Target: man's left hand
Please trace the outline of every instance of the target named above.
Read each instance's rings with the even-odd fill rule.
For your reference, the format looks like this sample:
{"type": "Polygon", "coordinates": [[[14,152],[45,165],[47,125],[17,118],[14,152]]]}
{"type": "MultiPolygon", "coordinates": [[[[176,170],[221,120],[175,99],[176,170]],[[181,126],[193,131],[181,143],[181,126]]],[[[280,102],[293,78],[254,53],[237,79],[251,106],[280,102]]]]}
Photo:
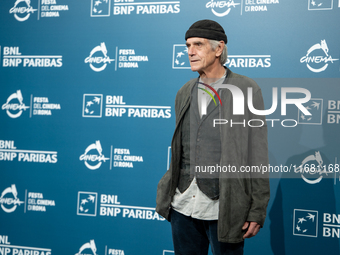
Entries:
{"type": "Polygon", "coordinates": [[[247,232],[244,234],[243,239],[250,238],[256,235],[259,231],[261,226],[256,222],[245,222],[242,228],[242,230],[244,230],[248,228],[247,232]]]}

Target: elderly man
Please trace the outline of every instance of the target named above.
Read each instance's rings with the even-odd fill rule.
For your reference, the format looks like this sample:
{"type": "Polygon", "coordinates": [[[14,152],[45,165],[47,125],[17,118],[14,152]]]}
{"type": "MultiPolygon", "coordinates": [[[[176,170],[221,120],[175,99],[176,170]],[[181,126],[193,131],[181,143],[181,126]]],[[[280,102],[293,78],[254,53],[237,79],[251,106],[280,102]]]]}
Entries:
{"type": "Polygon", "coordinates": [[[190,80],[178,91],[175,102],[176,126],[172,142],[172,154],[170,167],[158,184],[157,195],[157,212],[171,222],[172,232],[175,254],[188,255],[208,254],[209,244],[213,254],[243,254],[244,239],[252,237],[257,234],[264,223],[269,196],[269,184],[268,175],[244,170],[256,166],[268,165],[267,134],[267,128],[264,116],[257,116],[248,110],[247,100],[248,88],[252,90],[252,106],[259,111],[264,109],[261,91],[257,84],[251,79],[234,73],[224,66],[227,59],[227,37],[223,28],[216,22],[209,20],[201,20],[196,22],[190,27],[185,36],[191,70],[199,73],[199,78],[190,80]],[[242,114],[234,114],[234,110],[243,110],[242,114]],[[239,102],[244,94],[245,100],[239,102]],[[249,124],[259,122],[255,125],[249,124]]]}

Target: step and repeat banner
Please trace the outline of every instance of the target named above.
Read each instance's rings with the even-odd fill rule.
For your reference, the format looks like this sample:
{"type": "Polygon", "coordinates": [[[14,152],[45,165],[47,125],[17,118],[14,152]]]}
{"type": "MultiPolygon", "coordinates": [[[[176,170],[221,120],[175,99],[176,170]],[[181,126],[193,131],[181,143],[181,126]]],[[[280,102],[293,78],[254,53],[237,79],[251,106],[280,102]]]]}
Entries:
{"type": "MultiPolygon", "coordinates": [[[[339,254],[340,222],[340,64],[340,0],[180,0],[176,1],[124,0],[2,0],[0,6],[0,255],[135,255],[139,254],[168,255],[173,254],[170,224],[155,212],[156,189],[159,180],[168,169],[171,152],[170,144],[175,125],[174,99],[179,88],[190,79],[198,76],[190,70],[184,36],[191,24],[200,19],[211,19],[221,23],[228,37],[229,58],[226,64],[232,71],[255,79],[262,89],[267,113],[270,167],[259,171],[270,171],[271,195],[266,223],[257,236],[246,241],[245,254],[320,254],[325,251],[329,254],[339,254]]],[[[253,126],[262,125],[254,121],[237,124],[253,126]]],[[[224,120],[223,125],[230,125],[230,120],[224,120]]]]}

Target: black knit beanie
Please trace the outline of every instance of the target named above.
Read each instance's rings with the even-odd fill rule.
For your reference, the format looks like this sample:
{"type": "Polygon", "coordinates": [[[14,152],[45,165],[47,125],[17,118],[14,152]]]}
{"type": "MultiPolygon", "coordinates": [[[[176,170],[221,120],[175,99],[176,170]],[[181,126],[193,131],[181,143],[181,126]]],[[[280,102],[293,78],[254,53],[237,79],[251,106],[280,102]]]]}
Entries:
{"type": "Polygon", "coordinates": [[[191,37],[199,37],[214,40],[220,41],[223,40],[227,45],[227,37],[224,30],[222,26],[216,22],[211,20],[201,20],[194,23],[185,34],[185,40],[186,40],[191,37]]]}

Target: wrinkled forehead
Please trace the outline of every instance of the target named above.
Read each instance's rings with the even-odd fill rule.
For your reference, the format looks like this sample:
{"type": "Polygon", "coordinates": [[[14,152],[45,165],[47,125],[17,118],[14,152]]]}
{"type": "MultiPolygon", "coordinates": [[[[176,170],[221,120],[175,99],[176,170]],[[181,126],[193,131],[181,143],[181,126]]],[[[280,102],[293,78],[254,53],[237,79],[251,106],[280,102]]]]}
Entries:
{"type": "Polygon", "coordinates": [[[208,40],[208,39],[200,37],[191,37],[187,39],[186,42],[187,46],[189,44],[199,43],[198,42],[202,43],[206,43],[208,40]]]}

